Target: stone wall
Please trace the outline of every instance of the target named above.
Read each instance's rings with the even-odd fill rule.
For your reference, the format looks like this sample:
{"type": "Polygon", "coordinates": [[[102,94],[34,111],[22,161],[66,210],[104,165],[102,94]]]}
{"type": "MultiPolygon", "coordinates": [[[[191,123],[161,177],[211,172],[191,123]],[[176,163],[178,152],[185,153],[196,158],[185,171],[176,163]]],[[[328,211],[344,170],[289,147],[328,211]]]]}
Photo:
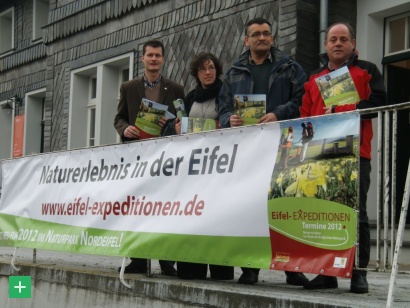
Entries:
{"type": "MultiPolygon", "coordinates": [[[[319,67],[320,39],[320,7],[317,0],[298,0],[297,15],[297,32],[298,36],[296,42],[297,45],[295,57],[305,70],[309,73],[319,67]]],[[[333,0],[328,2],[328,25],[342,21],[349,22],[356,29],[357,7],[357,0],[333,0]]]]}
{"type": "MultiPolygon", "coordinates": [[[[188,66],[194,55],[201,51],[213,52],[223,63],[225,73],[233,60],[244,51],[244,26],[249,19],[259,16],[266,18],[272,22],[275,39],[275,46],[294,57],[308,73],[318,66],[317,55],[319,51],[319,2],[315,0],[177,0],[91,0],[87,1],[59,0],[50,0],[50,11],[47,25],[43,29],[43,42],[32,42],[32,0],[2,1],[0,9],[5,10],[14,4],[16,20],[15,32],[16,48],[14,52],[0,58],[0,100],[4,100],[17,94],[22,98],[26,92],[46,87],[44,151],[57,151],[67,149],[67,136],[69,117],[70,73],[74,69],[97,63],[132,51],[135,59],[133,77],[141,76],[143,69],[140,60],[143,43],[148,39],[155,38],[161,40],[166,48],[166,63],[163,74],[184,85],[187,93],[195,84],[195,80],[189,74],[188,66]]],[[[331,0],[329,4],[329,22],[333,22],[341,19],[351,21],[355,27],[356,13],[356,0],[331,0]]]]}
{"type": "Polygon", "coordinates": [[[272,21],[274,32],[277,36],[276,45],[291,53],[295,53],[296,26],[294,28],[296,12],[296,1],[271,1],[267,0],[241,1],[216,1],[202,0],[200,1],[160,1],[123,13],[120,18],[108,18],[102,25],[87,26],[82,30],[66,37],[62,31],[56,36],[50,32],[48,36],[50,40],[47,44],[47,92],[51,92],[46,99],[47,108],[52,107],[51,131],[50,140],[46,140],[51,151],[67,149],[67,140],[70,73],[73,69],[85,66],[129,52],[134,52],[135,59],[133,76],[137,77],[142,74],[143,68],[140,61],[143,43],[148,39],[155,38],[163,42],[166,50],[165,55],[166,63],[163,74],[184,85],[187,93],[194,85],[195,81],[189,74],[189,64],[194,55],[201,51],[210,51],[220,58],[226,71],[232,62],[244,49],[244,26],[249,19],[260,15],[272,21]]]}

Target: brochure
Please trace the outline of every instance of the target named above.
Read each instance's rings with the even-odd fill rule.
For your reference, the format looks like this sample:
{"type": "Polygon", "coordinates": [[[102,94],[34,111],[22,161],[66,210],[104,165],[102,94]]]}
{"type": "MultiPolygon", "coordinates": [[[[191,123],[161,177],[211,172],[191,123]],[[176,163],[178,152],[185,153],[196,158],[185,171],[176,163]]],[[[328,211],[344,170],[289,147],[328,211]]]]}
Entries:
{"type": "Polygon", "coordinates": [[[160,136],[161,128],[159,124],[159,120],[166,115],[167,110],[168,106],[151,101],[147,99],[143,98],[140,105],[140,109],[136,118],[135,127],[139,130],[140,134],[140,139],[144,139],[156,137],[160,136]]]}
{"type": "Polygon", "coordinates": [[[218,121],[214,119],[198,118],[187,117],[183,117],[181,121],[181,132],[182,134],[191,133],[195,133],[213,130],[216,130],[218,127],[218,121]]]}
{"type": "Polygon", "coordinates": [[[334,105],[338,105],[353,104],[357,103],[360,99],[348,68],[345,66],[328,74],[319,77],[315,79],[315,81],[320,91],[322,97],[326,106],[330,107],[334,105]]]}
{"type": "Polygon", "coordinates": [[[167,110],[165,113],[165,115],[164,115],[167,120],[170,119],[175,119],[176,117],[176,116],[172,114],[172,113],[167,110]]]}
{"type": "Polygon", "coordinates": [[[187,114],[185,108],[184,101],[181,99],[177,99],[173,101],[173,104],[176,110],[176,114],[179,120],[182,120],[182,118],[187,116],[187,114]]]}
{"type": "Polygon", "coordinates": [[[241,116],[244,121],[244,125],[257,124],[259,119],[266,114],[266,94],[234,94],[234,103],[235,113],[240,116],[241,116]]]}

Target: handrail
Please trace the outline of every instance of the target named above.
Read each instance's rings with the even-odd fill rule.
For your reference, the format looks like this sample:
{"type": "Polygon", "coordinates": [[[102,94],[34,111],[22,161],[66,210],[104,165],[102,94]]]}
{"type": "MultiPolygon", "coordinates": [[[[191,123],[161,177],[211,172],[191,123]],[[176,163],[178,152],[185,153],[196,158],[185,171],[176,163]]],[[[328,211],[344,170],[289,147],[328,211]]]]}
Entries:
{"type": "Polygon", "coordinates": [[[398,271],[398,262],[402,246],[403,236],[409,203],[410,185],[410,160],[409,158],[408,169],[403,195],[399,224],[397,227],[397,236],[396,233],[396,225],[395,221],[396,215],[396,186],[397,152],[398,110],[410,109],[410,102],[363,110],[359,110],[360,114],[365,114],[378,113],[378,134],[377,161],[378,165],[377,182],[377,248],[377,256],[376,271],[380,270],[381,254],[381,250],[380,243],[383,243],[383,270],[387,272],[389,265],[389,247],[390,251],[391,268],[392,267],[386,307],[391,308],[393,302],[395,289],[396,279],[398,271]],[[390,248],[389,245],[389,229],[389,214],[390,216],[390,248]],[[391,200],[390,212],[389,210],[389,201],[391,200]],[[380,237],[383,229],[383,239],[380,237]],[[392,146],[390,149],[390,140],[392,146]]]}
{"type": "Polygon", "coordinates": [[[393,104],[380,107],[371,108],[365,109],[359,109],[357,110],[361,113],[359,114],[368,114],[377,112],[382,111],[387,111],[400,110],[410,108],[410,101],[408,102],[396,104],[393,104]]]}

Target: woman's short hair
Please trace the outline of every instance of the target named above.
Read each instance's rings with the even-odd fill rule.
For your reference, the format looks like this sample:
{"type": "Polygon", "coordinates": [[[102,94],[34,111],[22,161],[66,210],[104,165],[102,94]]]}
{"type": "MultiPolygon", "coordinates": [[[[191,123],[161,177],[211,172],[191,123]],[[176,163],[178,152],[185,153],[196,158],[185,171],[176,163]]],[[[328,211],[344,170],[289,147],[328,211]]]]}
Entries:
{"type": "Polygon", "coordinates": [[[197,54],[190,64],[190,74],[195,77],[198,84],[200,83],[199,81],[198,74],[199,68],[203,66],[204,64],[210,60],[213,62],[216,70],[216,78],[218,78],[221,76],[223,72],[223,68],[221,63],[212,53],[206,52],[199,52],[201,53],[197,54]]]}

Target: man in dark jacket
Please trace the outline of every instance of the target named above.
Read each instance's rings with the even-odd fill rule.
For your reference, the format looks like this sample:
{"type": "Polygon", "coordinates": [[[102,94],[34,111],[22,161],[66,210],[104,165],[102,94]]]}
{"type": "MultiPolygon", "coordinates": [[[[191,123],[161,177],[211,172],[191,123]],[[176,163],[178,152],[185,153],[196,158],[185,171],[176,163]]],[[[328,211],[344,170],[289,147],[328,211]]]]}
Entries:
{"type": "MultiPolygon", "coordinates": [[[[271,23],[264,18],[255,18],[246,23],[244,43],[249,49],[240,56],[238,61],[233,64],[226,74],[219,97],[219,118],[220,126],[225,128],[240,126],[244,123],[242,118],[234,112],[234,96],[240,94],[266,94],[266,114],[259,119],[257,123],[265,123],[295,118],[299,116],[300,101],[303,91],[303,85],[307,78],[305,73],[300,65],[273,46],[274,39],[272,35],[271,23]]],[[[258,280],[259,269],[251,268],[242,268],[243,273],[237,282],[241,284],[255,284],[258,280]]],[[[286,272],[287,276],[287,283],[294,285],[302,285],[309,280],[301,273],[286,272]]]]}
{"type": "MultiPolygon", "coordinates": [[[[305,92],[300,112],[302,117],[314,116],[360,109],[379,107],[386,104],[386,94],[382,76],[374,63],[359,60],[355,49],[356,43],[353,27],[346,23],[337,23],[330,26],[326,31],[325,44],[326,53],[319,56],[324,66],[312,73],[308,81],[305,85],[305,92]],[[360,100],[353,104],[338,105],[326,107],[321,96],[320,90],[314,80],[344,66],[347,66],[356,87],[360,100]]],[[[362,116],[360,128],[360,171],[359,204],[359,264],[355,265],[362,269],[367,267],[370,256],[370,232],[367,213],[367,194],[370,184],[371,160],[371,142],[373,135],[371,118],[362,116]]],[[[354,270],[351,281],[350,292],[357,293],[368,293],[368,285],[365,270],[354,270]]],[[[338,288],[337,277],[319,275],[308,283],[303,286],[308,289],[338,288]]]]}
{"type": "MultiPolygon", "coordinates": [[[[143,47],[143,54],[141,59],[144,65],[144,74],[142,77],[125,82],[121,85],[120,92],[121,93],[116,116],[115,115],[114,125],[123,142],[137,140],[141,139],[139,132],[135,126],[136,119],[140,106],[142,97],[168,106],[168,111],[175,115],[176,113],[173,101],[179,98],[185,99],[184,88],[180,85],[162,76],[161,71],[164,64],[164,47],[162,43],[156,40],[150,40],[145,43],[143,47]]],[[[147,273],[147,259],[131,258],[131,262],[125,269],[125,273],[147,273]]],[[[176,271],[173,266],[175,262],[160,260],[161,273],[170,276],[176,276],[176,271]]],[[[160,125],[165,124],[165,119],[160,121],[160,125]]]]}
{"type": "MultiPolygon", "coordinates": [[[[120,88],[120,100],[117,109],[117,113],[114,121],[114,125],[123,142],[128,141],[136,140],[140,139],[139,131],[135,128],[135,122],[140,106],[142,98],[144,98],[168,106],[168,111],[175,115],[175,108],[172,102],[179,98],[184,100],[185,96],[183,86],[168,79],[161,75],[161,71],[164,64],[164,47],[162,43],[156,40],[150,40],[145,43],[143,47],[143,54],[141,59],[144,65],[144,72],[143,76],[123,83],[120,88]]],[[[165,121],[160,122],[162,125],[165,121]]]]}

